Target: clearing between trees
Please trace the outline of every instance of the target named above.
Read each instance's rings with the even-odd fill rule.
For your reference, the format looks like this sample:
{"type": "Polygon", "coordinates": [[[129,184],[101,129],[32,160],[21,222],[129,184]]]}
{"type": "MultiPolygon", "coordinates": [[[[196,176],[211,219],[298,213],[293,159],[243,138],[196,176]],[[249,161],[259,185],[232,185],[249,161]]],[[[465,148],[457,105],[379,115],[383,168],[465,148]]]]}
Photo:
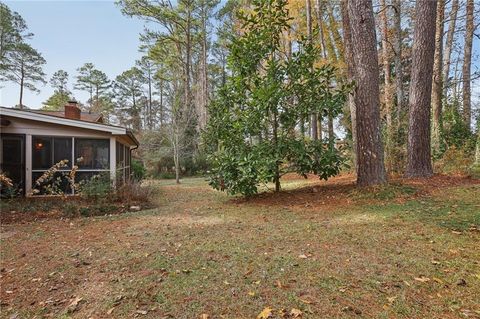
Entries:
{"type": "Polygon", "coordinates": [[[61,220],[51,219],[1,225],[1,318],[51,317],[56,318],[275,318],[479,318],[480,274],[480,181],[456,177],[437,176],[421,181],[394,180],[390,185],[364,191],[355,188],[353,176],[343,175],[324,183],[312,178],[305,180],[293,176],[286,179],[281,194],[264,193],[249,199],[233,198],[211,189],[203,179],[186,179],[181,186],[169,181],[155,182],[158,208],[135,213],[110,216],[61,220]]]}

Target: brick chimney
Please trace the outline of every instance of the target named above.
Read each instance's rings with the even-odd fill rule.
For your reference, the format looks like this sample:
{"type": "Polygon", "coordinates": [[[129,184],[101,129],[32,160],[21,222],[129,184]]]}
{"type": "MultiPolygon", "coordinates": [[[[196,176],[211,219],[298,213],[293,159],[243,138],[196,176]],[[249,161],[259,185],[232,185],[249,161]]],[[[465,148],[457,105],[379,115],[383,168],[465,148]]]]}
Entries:
{"type": "Polygon", "coordinates": [[[80,120],[81,118],[81,111],[79,107],[77,105],[77,101],[73,100],[72,101],[68,101],[68,102],[64,107],[64,117],[68,119],[80,120]]]}

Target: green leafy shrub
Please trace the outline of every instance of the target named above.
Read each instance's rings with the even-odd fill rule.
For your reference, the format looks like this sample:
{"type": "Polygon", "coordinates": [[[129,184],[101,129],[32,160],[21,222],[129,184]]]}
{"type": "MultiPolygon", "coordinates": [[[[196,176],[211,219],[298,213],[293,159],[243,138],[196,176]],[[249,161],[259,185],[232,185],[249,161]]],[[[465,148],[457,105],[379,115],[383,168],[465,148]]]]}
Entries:
{"type": "Polygon", "coordinates": [[[471,169],[473,162],[473,156],[470,150],[463,148],[459,148],[452,146],[444,152],[442,158],[434,162],[435,171],[439,173],[448,174],[453,174],[470,175],[471,169]]]}
{"type": "Polygon", "coordinates": [[[95,200],[108,198],[110,195],[114,194],[114,189],[111,182],[109,174],[99,174],[79,183],[79,193],[84,197],[95,200]]]}
{"type": "Polygon", "coordinates": [[[140,181],[144,178],[146,173],[146,169],[141,161],[138,161],[133,159],[131,162],[131,166],[132,176],[134,181],[140,181]]]}
{"type": "Polygon", "coordinates": [[[66,202],[63,206],[63,214],[65,217],[70,218],[76,217],[79,211],[78,203],[72,202],[66,202]]]}

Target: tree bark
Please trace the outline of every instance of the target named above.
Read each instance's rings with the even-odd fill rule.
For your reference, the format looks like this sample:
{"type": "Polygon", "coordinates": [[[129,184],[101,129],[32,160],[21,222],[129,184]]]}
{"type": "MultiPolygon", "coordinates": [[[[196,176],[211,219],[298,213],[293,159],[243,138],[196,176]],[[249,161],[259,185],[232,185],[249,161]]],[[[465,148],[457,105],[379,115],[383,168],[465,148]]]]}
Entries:
{"type": "Polygon", "coordinates": [[[390,66],[390,44],[388,36],[388,23],[387,16],[388,8],[386,5],[385,0],[380,0],[381,11],[380,15],[380,19],[382,39],[382,53],[384,80],[384,97],[386,121],[386,161],[387,171],[392,171],[393,167],[392,155],[393,143],[393,135],[392,116],[393,102],[390,66]]]}
{"type": "Polygon", "coordinates": [[[462,77],[463,91],[462,95],[463,105],[463,116],[466,124],[469,129],[471,129],[471,73],[471,68],[472,48],[474,28],[473,14],[474,10],[474,0],[467,0],[466,15],[466,29],[464,51],[464,59],[462,71],[462,77]]]}
{"type": "Polygon", "coordinates": [[[338,59],[342,61],[344,60],[344,44],[342,40],[342,38],[338,29],[337,21],[335,19],[333,6],[334,2],[333,1],[329,1],[326,5],[330,30],[331,31],[337,54],[338,59]]]}
{"type": "Polygon", "coordinates": [[[22,64],[21,70],[20,87],[20,91],[19,104],[19,108],[22,109],[23,109],[23,99],[24,83],[25,73],[23,63],[22,64]]]}
{"type": "MultiPolygon", "coordinates": [[[[474,164],[476,165],[480,165],[480,123],[477,125],[477,138],[475,154],[475,160],[474,164]]],[[[480,119],[478,121],[480,122],[480,119]]]]}
{"type": "MultiPolygon", "coordinates": [[[[326,48],[324,37],[323,24],[323,20],[321,15],[322,5],[321,0],[315,0],[315,12],[317,23],[319,30],[319,41],[323,58],[326,60],[327,57],[326,48]]],[[[323,140],[322,125],[322,115],[317,115],[317,129],[318,139],[322,141],[323,140]]]]}
{"type": "Polygon", "coordinates": [[[411,79],[409,97],[409,121],[407,155],[407,167],[405,173],[407,177],[430,177],[433,173],[431,160],[430,135],[430,111],[434,50],[435,52],[435,28],[437,0],[417,0],[415,7],[415,24],[413,40],[411,75],[411,79]]]}
{"type": "Polygon", "coordinates": [[[443,84],[442,73],[443,51],[444,14],[445,10],[445,0],[438,0],[437,7],[436,26],[435,43],[434,64],[433,68],[432,91],[432,110],[433,114],[432,133],[432,147],[434,154],[439,154],[441,149],[442,123],[442,96],[443,84]]]}
{"type": "Polygon", "coordinates": [[[376,45],[375,25],[371,0],[348,0],[348,15],[350,23],[352,50],[353,48],[355,78],[357,86],[355,92],[357,139],[357,161],[358,165],[357,178],[357,185],[362,186],[381,184],[386,183],[386,174],[383,159],[384,159],[380,128],[379,74],[378,61],[378,55],[376,45]]]}
{"type": "Polygon", "coordinates": [[[456,24],[458,9],[458,0],[452,0],[451,9],[449,16],[449,25],[445,45],[443,65],[443,97],[447,97],[450,79],[449,78],[450,73],[451,57],[453,46],[456,24]]]}
{"type": "MultiPolygon", "coordinates": [[[[306,0],[306,13],[307,33],[308,41],[311,42],[313,41],[312,36],[312,21],[311,6],[311,2],[310,0],[306,0]]],[[[310,117],[311,124],[310,126],[311,132],[310,130],[312,140],[318,140],[318,132],[317,119],[317,115],[316,113],[312,113],[310,117]]]]}
{"type": "Polygon", "coordinates": [[[396,114],[396,119],[397,131],[400,127],[402,117],[404,109],[404,97],[403,78],[402,55],[402,39],[401,16],[401,0],[393,0],[394,14],[394,30],[395,37],[394,42],[395,58],[394,56],[395,72],[396,100],[397,105],[396,114]]]}
{"type": "Polygon", "coordinates": [[[199,118],[199,123],[200,129],[204,129],[206,125],[207,121],[208,90],[208,72],[207,49],[207,13],[206,4],[204,3],[202,4],[201,19],[201,25],[202,39],[201,46],[202,50],[201,67],[201,102],[199,118]]]}
{"type": "MultiPolygon", "coordinates": [[[[345,60],[347,68],[347,78],[350,82],[354,77],[354,61],[352,49],[351,44],[351,36],[350,23],[348,13],[348,0],[342,0],[341,5],[342,22],[344,39],[344,52],[345,60]]],[[[348,104],[350,112],[351,122],[352,144],[352,158],[353,166],[356,173],[357,169],[356,151],[357,143],[356,120],[356,111],[354,97],[352,92],[348,97],[348,104]]]]}

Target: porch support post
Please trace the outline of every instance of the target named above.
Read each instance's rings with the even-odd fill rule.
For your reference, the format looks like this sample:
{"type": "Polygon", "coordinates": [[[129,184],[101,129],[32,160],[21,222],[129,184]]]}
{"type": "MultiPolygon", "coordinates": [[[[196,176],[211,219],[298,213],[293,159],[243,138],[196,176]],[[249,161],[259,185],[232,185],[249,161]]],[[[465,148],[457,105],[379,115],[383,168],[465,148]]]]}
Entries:
{"type": "Polygon", "coordinates": [[[110,178],[112,182],[114,187],[116,187],[116,138],[114,137],[110,137],[110,178]]]}
{"type": "Polygon", "coordinates": [[[30,134],[26,134],[25,139],[25,196],[29,196],[31,194],[32,190],[32,135],[30,134]]]}

